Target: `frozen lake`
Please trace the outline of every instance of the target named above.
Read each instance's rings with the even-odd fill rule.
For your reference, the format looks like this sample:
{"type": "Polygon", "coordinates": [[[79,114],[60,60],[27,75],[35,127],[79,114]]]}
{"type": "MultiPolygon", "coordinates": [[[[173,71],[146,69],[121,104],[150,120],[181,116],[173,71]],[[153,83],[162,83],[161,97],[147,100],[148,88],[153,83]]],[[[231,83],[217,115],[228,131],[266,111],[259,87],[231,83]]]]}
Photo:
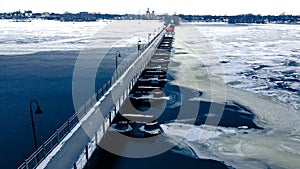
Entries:
{"type": "MultiPolygon", "coordinates": [[[[183,139],[174,152],[190,157],[221,161],[227,165],[239,168],[299,168],[300,130],[299,126],[300,106],[300,25],[237,25],[194,23],[179,25],[176,29],[174,48],[170,69],[174,72],[173,76],[181,86],[201,91],[203,96],[191,100],[212,101],[217,102],[236,101],[250,109],[256,116],[255,123],[264,130],[259,130],[254,128],[248,129],[244,126],[236,127],[218,127],[217,132],[215,127],[207,125],[190,125],[190,119],[184,119],[167,122],[161,125],[168,139],[171,144],[179,139],[183,139]],[[207,140],[202,138],[206,135],[211,137],[207,140]]],[[[1,110],[0,119],[2,125],[0,143],[1,161],[5,168],[14,168],[34,151],[29,113],[29,101],[34,98],[38,100],[45,113],[40,116],[35,116],[39,144],[44,141],[64,122],[71,116],[74,111],[72,96],[72,78],[74,65],[79,55],[84,51],[92,50],[91,61],[95,60],[100,55],[107,55],[99,66],[96,88],[101,86],[110,76],[114,70],[114,51],[112,47],[118,48],[122,54],[121,62],[136,51],[137,40],[147,43],[148,34],[157,32],[162,23],[149,21],[142,21],[151,27],[144,27],[142,31],[136,32],[135,23],[123,21],[126,27],[114,26],[112,21],[82,22],[77,23],[35,20],[31,22],[12,22],[0,19],[0,105],[1,110]]],[[[174,95],[172,100],[175,106],[177,101],[174,95]]],[[[208,118],[215,115],[207,114],[208,118]]],[[[85,69],[90,69],[87,63],[85,69]]],[[[85,95],[82,100],[89,97],[85,95]]]]}
{"type": "MultiPolygon", "coordinates": [[[[77,77],[83,82],[89,80],[95,82],[95,90],[101,87],[113,74],[115,67],[115,53],[118,49],[122,55],[118,60],[119,64],[129,56],[137,53],[137,42],[146,43],[150,32],[152,36],[162,28],[162,22],[156,21],[141,21],[139,25],[134,21],[116,21],[82,22],[66,22],[35,20],[31,22],[14,22],[0,19],[0,107],[1,108],[0,121],[2,126],[0,132],[1,137],[0,141],[1,163],[3,168],[15,168],[34,151],[32,132],[29,110],[29,102],[32,98],[38,100],[44,113],[41,115],[34,115],[38,142],[39,146],[54,133],[74,112],[74,108],[72,94],[72,84],[74,67],[79,56],[83,57],[88,57],[88,62],[82,64],[80,68],[84,71],[96,70],[95,80],[89,76],[83,77],[77,77]],[[100,64],[99,57],[103,57],[100,64]],[[99,63],[98,67],[92,67],[99,63]]],[[[77,99],[77,103],[82,104],[91,96],[90,93],[84,91],[87,86],[81,86],[82,93],[80,99],[77,99]]],[[[32,108],[35,109],[34,103],[32,108]]]]}

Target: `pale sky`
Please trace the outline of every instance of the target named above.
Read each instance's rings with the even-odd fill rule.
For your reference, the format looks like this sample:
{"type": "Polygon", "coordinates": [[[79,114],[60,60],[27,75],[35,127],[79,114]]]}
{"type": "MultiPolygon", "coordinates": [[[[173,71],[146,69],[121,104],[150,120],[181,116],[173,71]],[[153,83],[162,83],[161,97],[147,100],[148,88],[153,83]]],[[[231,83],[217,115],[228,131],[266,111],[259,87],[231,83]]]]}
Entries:
{"type": "Polygon", "coordinates": [[[159,14],[165,14],[163,13],[174,14],[176,11],[177,15],[181,13],[186,14],[198,14],[227,15],[244,14],[249,13],[266,15],[267,14],[278,15],[284,12],[288,14],[300,15],[300,0],[172,0],[174,1],[168,0],[0,0],[0,12],[11,12],[19,10],[23,11],[26,10],[31,10],[34,12],[52,12],[63,13],[67,11],[74,13],[82,11],[93,12],[123,14],[127,13],[133,14],[144,13],[149,8],[159,14]]]}

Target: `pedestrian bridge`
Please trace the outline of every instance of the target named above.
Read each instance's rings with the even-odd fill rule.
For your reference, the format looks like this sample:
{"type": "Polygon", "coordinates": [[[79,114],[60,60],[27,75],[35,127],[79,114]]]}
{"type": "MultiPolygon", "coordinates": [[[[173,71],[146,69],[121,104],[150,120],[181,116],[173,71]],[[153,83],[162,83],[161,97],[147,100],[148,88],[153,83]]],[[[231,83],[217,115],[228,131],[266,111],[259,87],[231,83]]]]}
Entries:
{"type": "MultiPolygon", "coordinates": [[[[153,90],[159,88],[166,83],[166,72],[169,59],[169,55],[165,52],[170,50],[173,37],[173,33],[169,29],[164,29],[159,33],[143,48],[141,48],[137,55],[131,58],[125,65],[118,67],[115,73],[110,80],[105,83],[103,87],[98,90],[85,104],[78,109],[76,113],[72,116],[41,146],[29,157],[22,164],[18,169],[45,168],[57,169],[58,168],[84,168],[92,154],[114,120],[123,104],[128,97],[137,100],[149,99],[153,95],[159,95],[159,93],[145,94],[153,90]],[[136,93],[129,93],[134,89],[136,93]]],[[[131,118],[141,119],[139,116],[128,114],[125,116],[131,116],[131,118]]],[[[149,115],[149,120],[154,118],[149,115]]],[[[147,115],[142,118],[148,118],[147,115]]]]}

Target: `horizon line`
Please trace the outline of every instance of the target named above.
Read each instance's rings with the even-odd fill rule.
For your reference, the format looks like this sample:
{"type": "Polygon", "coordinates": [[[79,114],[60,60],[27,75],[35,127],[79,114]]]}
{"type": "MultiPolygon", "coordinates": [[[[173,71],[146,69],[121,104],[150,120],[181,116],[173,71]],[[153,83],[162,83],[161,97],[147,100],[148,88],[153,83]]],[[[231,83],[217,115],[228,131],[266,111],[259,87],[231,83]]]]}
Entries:
{"type": "MultiPolygon", "coordinates": [[[[77,14],[82,12],[86,12],[90,14],[103,14],[120,15],[145,15],[144,13],[140,14],[141,13],[114,13],[110,12],[110,13],[107,12],[103,13],[99,11],[99,12],[84,11],[72,12],[67,11],[63,12],[57,12],[51,11],[53,12],[48,11],[40,12],[33,12],[35,11],[29,9],[27,10],[23,10],[19,9],[14,11],[6,12],[0,11],[0,13],[9,13],[20,12],[24,13],[27,11],[31,11],[31,12],[36,14],[38,13],[61,14],[69,13],[72,14],[77,14]]],[[[159,13],[155,15],[196,15],[203,16],[207,15],[214,16],[232,16],[245,15],[250,14],[254,15],[269,16],[275,16],[286,15],[299,16],[300,18],[300,14],[290,14],[286,12],[282,12],[281,14],[257,14],[249,12],[245,13],[235,14],[194,14],[180,13],[176,13],[170,14],[166,12],[164,13],[159,13]]]]}

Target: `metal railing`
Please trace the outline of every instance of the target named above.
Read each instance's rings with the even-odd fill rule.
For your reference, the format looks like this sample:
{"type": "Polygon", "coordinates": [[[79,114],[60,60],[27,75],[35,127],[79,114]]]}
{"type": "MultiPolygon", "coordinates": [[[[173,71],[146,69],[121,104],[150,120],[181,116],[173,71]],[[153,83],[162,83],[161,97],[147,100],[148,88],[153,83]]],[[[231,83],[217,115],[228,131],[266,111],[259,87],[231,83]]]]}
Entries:
{"type": "Polygon", "coordinates": [[[156,47],[161,41],[164,28],[146,45],[142,46],[139,54],[135,55],[119,66],[111,78],[90,98],[59,128],[56,131],[53,135],[49,138],[32,154],[17,168],[20,169],[29,169],[36,168],[51,152],[79,122],[87,113],[98,101],[102,97],[104,96],[118,79],[118,78],[122,76],[117,77],[116,75],[122,75],[134,63],[138,65],[140,70],[138,73],[131,72],[132,80],[130,84],[122,95],[119,100],[114,107],[114,111],[110,111],[104,115],[106,122],[103,123],[102,129],[95,133],[95,135],[90,143],[86,147],[84,155],[74,164],[74,168],[80,167],[84,168],[83,164],[86,163],[90,156],[88,152],[92,153],[93,149],[91,147],[93,142],[97,144],[105,133],[106,130],[109,126],[113,118],[127,97],[130,91],[133,87],[139,76],[146,65],[150,59],[154,52],[153,50],[147,51],[146,48],[156,47]],[[139,59],[140,55],[141,57],[146,49],[146,57],[139,59]],[[160,41],[153,42],[158,39],[160,41]],[[111,113],[114,112],[114,114],[111,113]]]}

